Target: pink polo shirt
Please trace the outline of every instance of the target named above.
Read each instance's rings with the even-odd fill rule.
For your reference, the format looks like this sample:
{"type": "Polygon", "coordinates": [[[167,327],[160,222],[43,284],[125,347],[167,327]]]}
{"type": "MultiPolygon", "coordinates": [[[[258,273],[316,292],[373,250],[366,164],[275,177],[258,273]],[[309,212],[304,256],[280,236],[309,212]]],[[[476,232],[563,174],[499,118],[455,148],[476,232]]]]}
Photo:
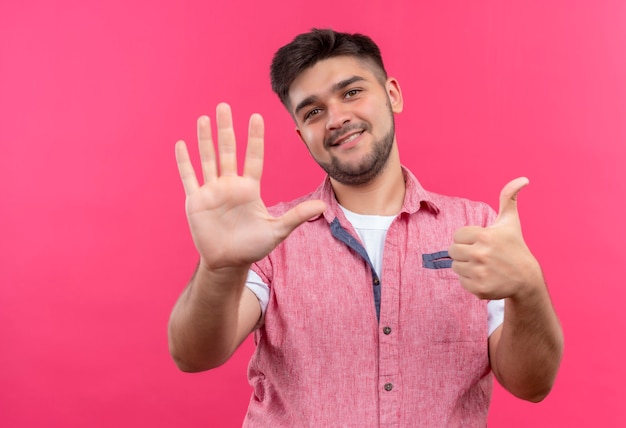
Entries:
{"type": "Polygon", "coordinates": [[[328,178],[314,193],[295,201],[278,205],[270,210],[275,216],[305,199],[322,199],[328,207],[324,213],[300,226],[268,256],[251,267],[271,289],[263,324],[255,332],[256,350],[249,364],[248,378],[254,390],[244,423],[244,427],[394,427],[485,426],[492,388],[492,378],[488,358],[487,302],[478,299],[462,287],[450,266],[447,250],[457,229],[467,225],[488,226],[496,215],[486,204],[426,192],[408,170],[404,171],[407,186],[403,208],[389,228],[385,242],[381,275],[376,274],[356,233],[337,203],[328,178]]]}

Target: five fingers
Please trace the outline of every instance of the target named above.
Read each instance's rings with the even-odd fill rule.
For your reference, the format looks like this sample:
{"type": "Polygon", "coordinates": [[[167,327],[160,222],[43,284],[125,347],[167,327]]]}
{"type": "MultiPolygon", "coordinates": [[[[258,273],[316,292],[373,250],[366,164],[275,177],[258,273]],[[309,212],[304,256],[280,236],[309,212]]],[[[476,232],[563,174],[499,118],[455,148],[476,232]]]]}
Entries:
{"type": "MultiPolygon", "coordinates": [[[[220,171],[218,173],[218,167],[211,127],[211,119],[207,116],[199,117],[197,123],[197,137],[204,183],[209,183],[217,180],[220,176],[237,175],[237,166],[236,143],[231,110],[229,105],[225,103],[219,103],[216,109],[216,115],[220,171]]],[[[246,154],[246,161],[244,167],[244,175],[257,180],[261,179],[263,164],[264,127],[263,118],[258,114],[253,114],[250,119],[249,128],[249,139],[246,154]]],[[[176,146],[176,157],[179,171],[186,194],[192,193],[200,187],[186,145],[183,141],[177,141],[176,146]]]]}

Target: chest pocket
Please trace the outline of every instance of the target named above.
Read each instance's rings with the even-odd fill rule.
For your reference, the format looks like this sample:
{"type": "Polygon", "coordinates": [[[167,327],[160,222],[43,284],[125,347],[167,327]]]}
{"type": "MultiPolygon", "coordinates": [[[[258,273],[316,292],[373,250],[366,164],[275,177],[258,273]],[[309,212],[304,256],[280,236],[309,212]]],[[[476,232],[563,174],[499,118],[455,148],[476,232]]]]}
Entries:
{"type": "Polygon", "coordinates": [[[423,254],[422,257],[423,267],[429,269],[442,269],[451,268],[452,264],[452,260],[449,255],[447,251],[441,251],[433,253],[427,254],[423,254]]]}
{"type": "Polygon", "coordinates": [[[425,318],[433,320],[432,330],[428,334],[433,342],[467,342],[482,341],[486,339],[487,327],[487,302],[479,299],[461,286],[458,275],[451,269],[452,261],[447,251],[439,251],[434,253],[422,254],[422,267],[418,282],[420,299],[418,303],[421,307],[421,312],[429,315],[425,318]]]}

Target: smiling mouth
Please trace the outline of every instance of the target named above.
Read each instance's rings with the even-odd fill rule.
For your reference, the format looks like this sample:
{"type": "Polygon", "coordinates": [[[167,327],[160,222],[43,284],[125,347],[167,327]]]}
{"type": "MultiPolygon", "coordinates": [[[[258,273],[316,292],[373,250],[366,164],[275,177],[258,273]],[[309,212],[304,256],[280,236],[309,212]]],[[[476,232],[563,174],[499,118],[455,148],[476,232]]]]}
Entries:
{"type": "Polygon", "coordinates": [[[337,139],[332,143],[330,145],[331,147],[340,146],[344,144],[348,143],[359,137],[365,131],[361,131],[351,134],[346,137],[342,137],[338,139],[337,139]]]}

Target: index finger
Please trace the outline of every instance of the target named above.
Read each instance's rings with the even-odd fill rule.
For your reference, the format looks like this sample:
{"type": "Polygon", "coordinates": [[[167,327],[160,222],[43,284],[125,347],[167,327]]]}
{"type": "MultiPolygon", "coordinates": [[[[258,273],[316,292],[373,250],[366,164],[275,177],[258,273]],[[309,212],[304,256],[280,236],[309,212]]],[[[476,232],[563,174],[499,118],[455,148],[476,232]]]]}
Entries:
{"type": "Polygon", "coordinates": [[[250,118],[249,124],[248,141],[246,152],[246,156],[243,174],[256,180],[260,180],[262,174],[264,154],[264,124],[262,116],[258,114],[253,114],[250,118]]]}
{"type": "Polygon", "coordinates": [[[454,243],[459,244],[463,244],[470,245],[475,243],[478,239],[479,234],[485,229],[478,226],[466,226],[457,230],[453,235],[453,239],[454,243]]]}

